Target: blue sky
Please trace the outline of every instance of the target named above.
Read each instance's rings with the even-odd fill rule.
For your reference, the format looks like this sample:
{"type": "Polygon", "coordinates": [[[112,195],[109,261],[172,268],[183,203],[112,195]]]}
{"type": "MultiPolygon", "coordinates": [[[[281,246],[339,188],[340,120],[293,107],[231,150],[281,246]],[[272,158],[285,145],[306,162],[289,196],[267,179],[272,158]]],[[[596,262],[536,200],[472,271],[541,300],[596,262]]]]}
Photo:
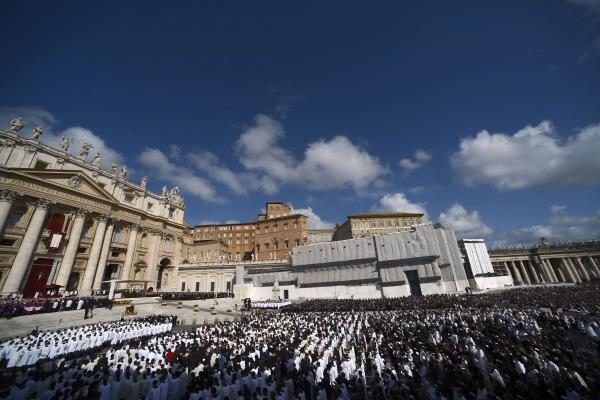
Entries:
{"type": "Polygon", "coordinates": [[[0,21],[0,45],[4,54],[0,79],[0,124],[17,114],[45,128],[44,140],[52,144],[63,134],[94,143],[107,164],[113,159],[128,166],[133,180],[149,175],[149,187],[157,192],[164,184],[180,186],[187,202],[186,219],[191,225],[209,221],[246,221],[256,216],[266,201],[281,200],[310,215],[314,227],[343,221],[347,214],[374,210],[425,211],[430,220],[450,224],[464,237],[484,237],[494,244],[530,242],[542,236],[557,240],[600,238],[600,0],[556,1],[378,3],[198,2],[99,2],[13,2],[4,5],[0,21]]]}

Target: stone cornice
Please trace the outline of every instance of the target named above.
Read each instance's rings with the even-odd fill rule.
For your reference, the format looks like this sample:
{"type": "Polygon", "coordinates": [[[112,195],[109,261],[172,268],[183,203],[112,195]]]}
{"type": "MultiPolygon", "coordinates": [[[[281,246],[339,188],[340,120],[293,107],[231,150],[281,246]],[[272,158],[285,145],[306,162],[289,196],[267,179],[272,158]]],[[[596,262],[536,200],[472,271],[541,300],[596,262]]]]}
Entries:
{"type": "MultiPolygon", "coordinates": [[[[78,176],[104,193],[104,198],[79,191],[75,188],[56,184],[27,173],[27,169],[9,169],[0,167],[0,183],[7,191],[11,191],[23,196],[47,199],[53,203],[57,203],[76,208],[82,208],[94,213],[103,214],[115,219],[163,231],[170,228],[175,231],[187,229],[186,225],[171,221],[166,218],[152,215],[138,209],[124,205],[119,202],[102,189],[90,178],[80,172],[78,176]]],[[[79,171],[61,170],[48,170],[47,172],[56,175],[70,176],[77,175],[79,171]]]]}

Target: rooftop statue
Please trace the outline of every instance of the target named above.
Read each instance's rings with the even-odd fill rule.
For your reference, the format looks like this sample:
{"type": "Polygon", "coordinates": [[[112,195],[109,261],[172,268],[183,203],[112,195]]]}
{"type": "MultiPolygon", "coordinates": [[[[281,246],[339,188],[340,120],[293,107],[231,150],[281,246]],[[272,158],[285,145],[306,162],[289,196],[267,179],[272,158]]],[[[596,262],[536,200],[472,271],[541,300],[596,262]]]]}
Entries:
{"type": "Polygon", "coordinates": [[[13,119],[10,121],[10,126],[9,130],[12,132],[16,133],[20,131],[25,125],[25,124],[22,119],[22,117],[18,117],[13,119]]]}
{"type": "Polygon", "coordinates": [[[128,171],[126,166],[122,166],[121,170],[119,174],[119,178],[124,179],[128,176],[127,175],[128,171]]]}
{"type": "Polygon", "coordinates": [[[88,155],[90,151],[93,147],[94,146],[88,143],[84,143],[79,153],[79,158],[84,159],[88,155]]]}
{"type": "Polygon", "coordinates": [[[69,138],[65,136],[64,135],[61,139],[61,143],[60,144],[59,149],[64,152],[68,151],[70,144],[72,140],[69,138]]]}
{"type": "Polygon", "coordinates": [[[92,165],[99,168],[101,164],[102,160],[102,157],[100,153],[98,152],[94,158],[92,162],[92,165]]]}
{"type": "Polygon", "coordinates": [[[33,134],[31,138],[31,139],[35,140],[39,140],[41,136],[43,133],[43,128],[39,126],[35,126],[33,130],[33,134]]]}
{"type": "Polygon", "coordinates": [[[141,188],[145,189],[147,184],[148,179],[147,176],[144,176],[141,181],[140,186],[141,188]]]}
{"type": "Polygon", "coordinates": [[[117,164],[113,161],[111,165],[111,174],[116,175],[117,173],[117,164]]]}

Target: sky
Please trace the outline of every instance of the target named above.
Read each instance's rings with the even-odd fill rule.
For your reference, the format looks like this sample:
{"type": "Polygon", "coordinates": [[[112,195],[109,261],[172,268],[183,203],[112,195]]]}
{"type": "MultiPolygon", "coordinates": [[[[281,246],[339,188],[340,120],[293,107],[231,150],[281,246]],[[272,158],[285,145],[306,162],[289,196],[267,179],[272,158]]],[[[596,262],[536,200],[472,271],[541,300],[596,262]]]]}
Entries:
{"type": "Polygon", "coordinates": [[[105,169],[113,161],[127,166],[132,181],[148,176],[148,188],[158,192],[163,185],[180,186],[186,202],[185,219],[189,225],[253,220],[268,201],[282,201],[308,216],[311,228],[331,227],[353,213],[377,211],[424,212],[429,221],[451,225],[459,237],[485,238],[490,247],[536,242],[541,236],[557,241],[600,239],[600,0],[533,0],[529,1],[391,2],[190,2],[45,2],[23,1],[5,3],[0,18],[0,124],[7,127],[9,119],[21,115],[28,125],[22,132],[29,132],[36,124],[45,127],[42,141],[55,145],[64,134],[74,139],[73,152],[86,141],[102,154],[105,169]]]}

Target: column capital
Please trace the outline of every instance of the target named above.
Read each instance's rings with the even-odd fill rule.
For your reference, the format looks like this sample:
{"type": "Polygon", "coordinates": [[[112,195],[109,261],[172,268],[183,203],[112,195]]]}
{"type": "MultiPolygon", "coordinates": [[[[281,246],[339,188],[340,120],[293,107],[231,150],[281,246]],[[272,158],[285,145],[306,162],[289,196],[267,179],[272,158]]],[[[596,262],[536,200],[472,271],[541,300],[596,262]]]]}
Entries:
{"type": "Polygon", "coordinates": [[[130,230],[133,231],[137,231],[141,230],[142,226],[136,223],[132,223],[130,226],[130,230]]]}
{"type": "Polygon", "coordinates": [[[0,190],[0,202],[11,202],[13,201],[19,196],[18,193],[10,190],[0,190]]]}
{"type": "Polygon", "coordinates": [[[1,141],[0,142],[0,148],[4,147],[6,148],[10,148],[15,146],[15,140],[11,139],[5,139],[1,141]]]}
{"type": "Polygon", "coordinates": [[[89,213],[89,211],[84,209],[78,208],[80,209],[75,210],[75,214],[74,212],[75,217],[86,217],[89,213]]]}
{"type": "Polygon", "coordinates": [[[37,152],[38,148],[37,147],[32,145],[27,145],[29,146],[25,146],[24,148],[27,153],[33,153],[37,152]]]}
{"type": "Polygon", "coordinates": [[[38,199],[34,204],[36,209],[48,209],[51,205],[52,204],[49,200],[45,199],[38,199]]]}

